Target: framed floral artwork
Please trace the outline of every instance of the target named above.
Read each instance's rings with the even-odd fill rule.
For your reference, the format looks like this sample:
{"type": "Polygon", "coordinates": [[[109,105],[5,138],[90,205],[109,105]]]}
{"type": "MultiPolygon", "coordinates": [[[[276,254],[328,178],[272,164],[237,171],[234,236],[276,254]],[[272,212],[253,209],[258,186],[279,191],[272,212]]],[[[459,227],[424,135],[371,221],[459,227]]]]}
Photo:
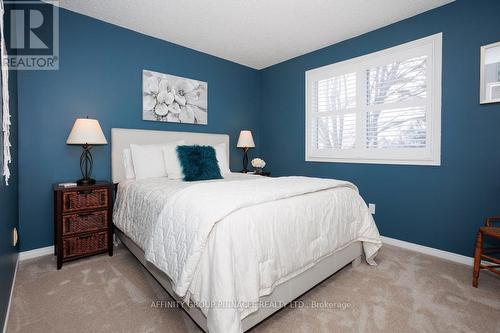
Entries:
{"type": "Polygon", "coordinates": [[[166,122],[171,122],[206,125],[207,123],[207,96],[208,86],[206,82],[156,72],[148,70],[143,70],[143,120],[166,122]]]}

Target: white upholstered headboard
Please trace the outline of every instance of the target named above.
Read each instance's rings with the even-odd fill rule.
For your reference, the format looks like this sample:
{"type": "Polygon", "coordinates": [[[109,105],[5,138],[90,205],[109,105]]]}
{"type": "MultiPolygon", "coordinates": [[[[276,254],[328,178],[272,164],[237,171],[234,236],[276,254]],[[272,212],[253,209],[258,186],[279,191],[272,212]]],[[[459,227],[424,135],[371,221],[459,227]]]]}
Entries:
{"type": "Polygon", "coordinates": [[[184,140],[187,144],[214,145],[222,143],[226,143],[227,155],[229,161],[229,135],[225,134],[196,133],[192,132],[179,132],[169,131],[147,130],[132,129],[112,128],[111,131],[112,164],[112,177],[113,183],[118,183],[126,178],[122,159],[123,149],[130,147],[130,144],[158,144],[171,142],[175,141],[184,140]]]}

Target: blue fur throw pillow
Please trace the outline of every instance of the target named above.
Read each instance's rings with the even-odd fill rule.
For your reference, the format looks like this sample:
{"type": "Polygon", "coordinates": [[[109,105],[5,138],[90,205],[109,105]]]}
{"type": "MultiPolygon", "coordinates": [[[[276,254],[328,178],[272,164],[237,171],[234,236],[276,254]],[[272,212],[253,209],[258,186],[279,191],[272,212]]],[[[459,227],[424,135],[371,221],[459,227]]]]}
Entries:
{"type": "Polygon", "coordinates": [[[188,145],[177,146],[177,154],[184,173],[184,181],[195,181],[215,179],[222,179],[214,148],[210,146],[188,145]]]}

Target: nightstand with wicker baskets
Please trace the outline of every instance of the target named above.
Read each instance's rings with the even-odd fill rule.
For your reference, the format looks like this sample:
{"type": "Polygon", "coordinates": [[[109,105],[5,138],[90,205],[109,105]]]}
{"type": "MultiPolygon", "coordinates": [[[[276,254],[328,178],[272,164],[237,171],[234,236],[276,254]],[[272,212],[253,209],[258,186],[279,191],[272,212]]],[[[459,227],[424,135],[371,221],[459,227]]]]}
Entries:
{"type": "Polygon", "coordinates": [[[81,258],[92,255],[108,252],[111,257],[113,253],[112,228],[112,184],[108,182],[96,182],[95,184],[82,186],[66,187],[54,185],[54,220],[55,242],[55,253],[57,256],[57,269],[61,269],[63,262],[81,258]]]}

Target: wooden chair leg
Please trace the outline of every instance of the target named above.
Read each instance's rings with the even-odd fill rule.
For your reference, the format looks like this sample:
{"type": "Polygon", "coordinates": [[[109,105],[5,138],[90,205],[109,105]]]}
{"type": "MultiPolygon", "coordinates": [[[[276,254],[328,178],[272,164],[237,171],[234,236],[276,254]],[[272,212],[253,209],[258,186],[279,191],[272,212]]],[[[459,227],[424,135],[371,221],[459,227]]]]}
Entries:
{"type": "Polygon", "coordinates": [[[482,240],[483,236],[480,230],[477,234],[475,252],[474,259],[473,280],[472,284],[476,289],[478,286],[478,280],[480,271],[480,267],[482,251],[482,240]]]}

